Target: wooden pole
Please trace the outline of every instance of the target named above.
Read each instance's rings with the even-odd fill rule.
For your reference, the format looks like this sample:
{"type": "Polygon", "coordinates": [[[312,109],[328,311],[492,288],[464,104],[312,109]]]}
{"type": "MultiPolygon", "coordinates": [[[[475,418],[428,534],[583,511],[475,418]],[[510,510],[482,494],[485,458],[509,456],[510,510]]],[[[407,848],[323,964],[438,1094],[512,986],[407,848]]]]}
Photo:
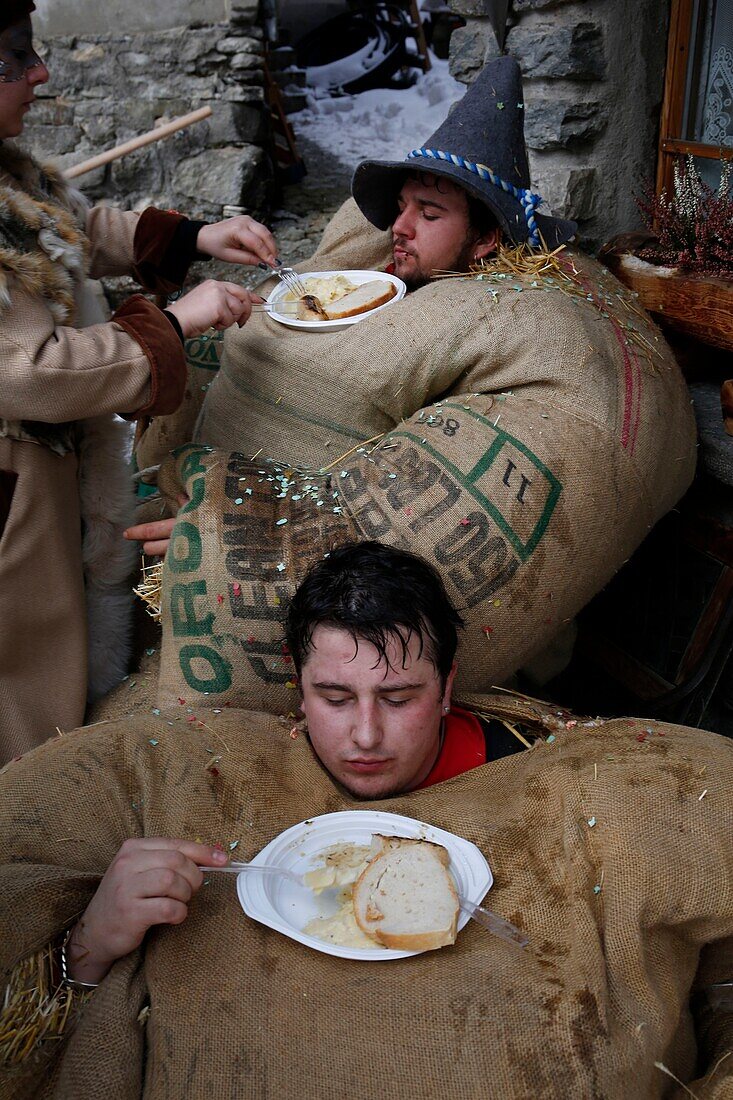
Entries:
{"type": "Polygon", "coordinates": [[[431,63],[424,29],[418,5],[417,0],[410,0],[409,7],[412,20],[415,30],[415,35],[423,71],[428,72],[431,68],[431,63]]]}
{"type": "Polygon", "coordinates": [[[173,120],[107,151],[80,163],[66,170],[64,174],[66,179],[73,179],[111,162],[149,144],[153,143],[212,115],[212,108],[207,106],[173,120]]]}

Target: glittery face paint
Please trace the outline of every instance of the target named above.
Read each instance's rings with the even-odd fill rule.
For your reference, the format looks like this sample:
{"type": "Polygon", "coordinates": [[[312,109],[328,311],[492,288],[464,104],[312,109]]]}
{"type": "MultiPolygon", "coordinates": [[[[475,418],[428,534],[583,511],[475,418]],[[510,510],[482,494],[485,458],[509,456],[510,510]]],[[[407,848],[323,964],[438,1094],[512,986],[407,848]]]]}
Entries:
{"type": "Polygon", "coordinates": [[[31,20],[26,19],[13,24],[0,33],[0,83],[12,83],[23,79],[27,71],[43,63],[33,48],[31,20]]]}

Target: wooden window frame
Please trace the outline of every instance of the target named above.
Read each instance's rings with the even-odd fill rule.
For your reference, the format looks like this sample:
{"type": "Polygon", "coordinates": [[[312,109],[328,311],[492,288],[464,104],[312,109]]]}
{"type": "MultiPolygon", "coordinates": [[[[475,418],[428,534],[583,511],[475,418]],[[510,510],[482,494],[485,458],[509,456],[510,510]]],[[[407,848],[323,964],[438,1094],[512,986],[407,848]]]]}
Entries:
{"type": "Polygon", "coordinates": [[[672,190],[674,165],[679,154],[718,160],[733,160],[733,147],[718,146],[680,139],[685,103],[685,96],[694,10],[694,0],[672,0],[671,7],[664,96],[660,124],[660,133],[658,151],[656,188],[658,194],[665,189],[668,193],[672,190]]]}

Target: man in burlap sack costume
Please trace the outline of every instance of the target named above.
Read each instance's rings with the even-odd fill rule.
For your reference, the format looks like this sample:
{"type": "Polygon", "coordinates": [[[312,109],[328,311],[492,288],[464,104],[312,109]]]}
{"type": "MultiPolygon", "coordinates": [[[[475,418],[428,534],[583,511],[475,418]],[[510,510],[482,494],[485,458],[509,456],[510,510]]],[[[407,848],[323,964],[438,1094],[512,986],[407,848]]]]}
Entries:
{"type": "MultiPolygon", "coordinates": [[[[303,730],[268,715],[228,710],[193,715],[174,710],[77,731],[48,743],[0,773],[0,960],[7,991],[0,1021],[0,1095],[6,1100],[178,1100],[182,1097],[301,1097],[312,1100],[484,1097],[494,1100],[638,1100],[693,1095],[703,1100],[727,1100],[733,1089],[733,809],[733,745],[716,735],[655,722],[585,721],[518,697],[496,695],[464,702],[464,713],[480,712],[533,746],[455,775],[451,780],[372,802],[381,777],[355,771],[348,782],[362,798],[356,802],[319,763],[303,730]],[[323,814],[374,807],[449,830],[477,844],[490,863],[495,880],[487,903],[530,937],[524,950],[469,922],[452,947],[397,960],[356,961],[323,954],[243,915],[230,876],[200,872],[199,865],[225,866],[230,851],[247,861],[283,829],[323,814]],[[82,913],[89,954],[75,953],[73,935],[63,951],[70,982],[58,983],[60,946],[82,913]],[[93,930],[107,912],[106,959],[101,966],[93,930]],[[136,942],[121,946],[133,902],[138,908],[136,942]]],[[[336,702],[343,726],[363,757],[369,728],[382,736],[367,752],[402,751],[391,735],[401,721],[405,754],[427,726],[440,729],[445,689],[446,597],[437,596],[420,626],[423,650],[414,650],[415,631],[393,620],[369,618],[380,597],[371,584],[363,607],[353,601],[351,580],[341,603],[349,648],[328,673],[329,686],[319,685],[332,624],[308,620],[320,594],[296,608],[289,633],[295,650],[310,635],[303,659],[304,703],[314,746],[321,702],[336,702]],[[396,713],[379,691],[384,683],[406,706],[396,713]]],[[[398,561],[391,594],[410,622],[423,612],[425,593],[398,561]]]]}
{"type": "MultiPolygon", "coordinates": [[[[374,538],[421,552],[437,565],[468,626],[460,648],[459,689],[484,690],[529,663],[611,577],[655,523],[678,499],[694,475],[694,426],[684,381],[660,333],[630,294],[597,262],[568,247],[552,256],[572,235],[576,225],[537,213],[538,199],[529,189],[520,71],[512,59],[504,57],[488,65],[431,139],[400,164],[363,163],[354,174],[353,197],[334,218],[307,270],[382,269],[389,263],[418,289],[341,332],[295,331],[260,315],[242,332],[226,333],[221,368],[206,394],[195,439],[161,470],[160,484],[172,500],[183,489],[191,499],[180,515],[163,573],[163,646],[159,700],[289,710],[293,695],[292,669],[282,655],[282,621],[288,601],[309,563],[343,540],[374,538]],[[494,219],[494,231],[473,222],[467,196],[494,219]],[[461,277],[426,280],[431,268],[462,267],[461,277]],[[504,243],[495,257],[488,254],[499,229],[504,243]],[[449,216],[459,228],[447,240],[443,228],[449,216]]],[[[152,434],[137,457],[141,467],[160,463],[173,440],[152,434]]]]}
{"type": "Polygon", "coordinates": [[[135,569],[135,551],[120,535],[133,516],[134,501],[129,470],[130,426],[113,415],[172,414],[181,400],[187,374],[182,342],[213,324],[229,325],[248,316],[251,296],[236,284],[207,282],[163,312],[141,295],[132,296],[108,323],[85,276],[131,273],[148,289],[168,292],[180,286],[196,252],[248,263],[271,258],[274,244],[268,231],[245,218],[211,226],[151,208],[138,215],[109,208],[89,209],[80,195],[71,194],[58,170],[42,166],[6,140],[20,135],[37,87],[49,79],[47,69],[32,47],[31,0],[2,0],[0,18],[0,404],[0,763],[37,744],[60,728],[72,728],[83,722],[88,680],[90,698],[104,693],[126,673],[131,621],[130,573],[135,569]]]}

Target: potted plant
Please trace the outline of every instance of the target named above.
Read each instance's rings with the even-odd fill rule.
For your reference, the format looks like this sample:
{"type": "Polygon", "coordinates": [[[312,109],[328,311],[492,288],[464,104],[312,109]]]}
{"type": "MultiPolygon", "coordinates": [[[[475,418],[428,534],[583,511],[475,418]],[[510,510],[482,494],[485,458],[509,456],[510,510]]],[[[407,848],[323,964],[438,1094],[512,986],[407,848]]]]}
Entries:
{"type": "Polygon", "coordinates": [[[692,157],[688,156],[675,166],[673,192],[669,197],[664,190],[658,197],[650,187],[636,200],[650,234],[627,234],[616,238],[600,252],[600,257],[622,282],[638,293],[641,304],[665,326],[727,351],[733,351],[733,160],[722,161],[720,184],[715,192],[702,180],[692,157]]]}

